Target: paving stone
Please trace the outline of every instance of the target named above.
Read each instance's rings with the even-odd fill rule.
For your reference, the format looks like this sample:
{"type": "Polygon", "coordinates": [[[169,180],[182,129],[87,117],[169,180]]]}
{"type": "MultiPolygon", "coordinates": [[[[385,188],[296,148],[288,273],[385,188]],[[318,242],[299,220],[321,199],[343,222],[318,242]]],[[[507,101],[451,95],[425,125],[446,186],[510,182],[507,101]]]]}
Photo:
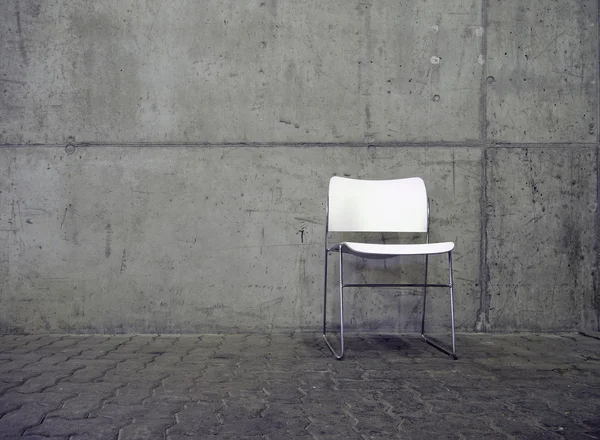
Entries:
{"type": "Polygon", "coordinates": [[[174,353],[166,353],[157,357],[151,362],[149,366],[153,364],[162,368],[174,366],[182,360],[182,354],[174,353]]]}
{"type": "Polygon", "coordinates": [[[557,440],[565,438],[557,433],[544,430],[532,423],[530,420],[523,416],[523,417],[493,417],[489,425],[494,428],[494,430],[502,433],[512,438],[538,440],[543,440],[547,439],[552,440],[557,440]]]}
{"type": "Polygon", "coordinates": [[[126,384],[121,384],[97,382],[83,384],[65,381],[62,381],[51,387],[44,390],[44,393],[58,393],[72,395],[76,395],[84,392],[89,394],[102,395],[111,395],[115,393],[117,389],[124,386],[126,384]]]}
{"type": "Polygon", "coordinates": [[[308,424],[307,419],[286,419],[262,417],[252,418],[246,418],[240,417],[233,423],[225,423],[218,428],[214,433],[218,435],[223,434],[232,434],[238,436],[254,436],[267,435],[273,438],[287,438],[295,433],[302,432],[308,424]]]}
{"type": "Polygon", "coordinates": [[[176,393],[156,391],[151,396],[144,399],[143,402],[145,404],[154,404],[159,402],[171,404],[180,406],[187,403],[194,402],[197,398],[194,394],[194,389],[189,389],[182,393],[176,393]]]}
{"type": "Polygon", "coordinates": [[[248,419],[261,417],[262,411],[267,408],[266,401],[266,396],[254,395],[238,395],[234,398],[227,399],[226,405],[221,411],[221,417],[224,424],[235,423],[238,418],[248,419]]]}
{"type": "Polygon", "coordinates": [[[173,420],[174,415],[182,409],[182,405],[171,404],[164,402],[152,402],[151,403],[124,405],[112,403],[106,403],[90,412],[90,417],[99,417],[125,421],[134,419],[138,420],[145,419],[156,420],[158,419],[173,420]]]}
{"type": "Polygon", "coordinates": [[[221,425],[222,419],[220,412],[224,405],[216,399],[210,402],[198,402],[184,405],[181,410],[175,413],[174,417],[177,423],[167,429],[168,438],[175,436],[182,436],[201,437],[217,431],[217,427],[221,425]]]}
{"type": "Polygon", "coordinates": [[[14,411],[18,409],[20,405],[12,400],[3,399],[1,400],[0,401],[0,419],[6,414],[10,412],[14,411]]]}
{"type": "Polygon", "coordinates": [[[513,413],[505,403],[501,401],[486,401],[482,402],[477,400],[471,401],[462,401],[458,406],[456,402],[444,401],[427,401],[431,406],[431,411],[437,413],[464,415],[472,415],[473,417],[498,414],[504,415],[513,413]]]}
{"type": "Polygon", "coordinates": [[[80,419],[85,418],[93,411],[101,406],[105,396],[101,395],[87,393],[83,388],[84,392],[65,401],[60,409],[48,413],[48,417],[60,417],[66,419],[80,419]]]}
{"type": "Polygon", "coordinates": [[[38,435],[24,435],[22,436],[3,436],[0,438],[7,440],[24,440],[22,439],[29,440],[66,440],[66,437],[62,437],[54,436],[50,437],[38,435]]]}
{"type": "Polygon", "coordinates": [[[486,431],[479,431],[466,429],[462,429],[460,432],[456,433],[457,438],[461,440],[478,440],[482,439],[491,440],[504,440],[508,438],[505,434],[486,431]]]}
{"type": "Polygon", "coordinates": [[[113,420],[104,418],[98,418],[78,419],[76,420],[54,417],[50,418],[45,418],[40,425],[26,430],[26,435],[57,436],[78,436],[89,439],[109,439],[116,438],[120,428],[120,426],[115,425],[113,420]]]}
{"type": "Polygon", "coordinates": [[[0,364],[0,374],[8,372],[22,369],[28,365],[36,362],[43,356],[34,353],[30,354],[18,355],[18,358],[14,358],[15,355],[11,355],[7,361],[0,364]]]}
{"type": "Polygon", "coordinates": [[[359,433],[352,429],[355,423],[353,419],[346,415],[333,419],[326,417],[318,418],[308,417],[310,424],[304,428],[306,432],[318,438],[347,438],[351,439],[358,438],[362,438],[359,433]]]}
{"type": "Polygon", "coordinates": [[[269,401],[283,403],[302,403],[302,399],[307,395],[306,390],[302,391],[298,384],[293,381],[270,381],[260,389],[264,392],[267,392],[269,397],[269,401]]]}
{"type": "Polygon", "coordinates": [[[188,353],[189,354],[184,355],[180,363],[183,364],[189,364],[202,365],[209,359],[213,357],[214,353],[212,350],[208,350],[203,348],[204,349],[195,349],[188,353]]]}
{"type": "Polygon", "coordinates": [[[174,370],[168,369],[164,370],[166,373],[172,371],[173,373],[169,376],[165,378],[161,381],[161,386],[165,387],[174,388],[179,388],[192,387],[196,385],[196,380],[202,376],[202,371],[189,368],[177,367],[179,368],[174,370]]]}
{"type": "Polygon", "coordinates": [[[374,400],[383,411],[395,417],[413,417],[426,412],[432,412],[434,408],[434,404],[431,402],[426,402],[419,398],[406,391],[400,391],[395,393],[382,393],[377,397],[374,400]]]}
{"type": "Polygon", "coordinates": [[[261,411],[261,416],[269,418],[278,418],[287,419],[300,418],[305,420],[309,417],[324,417],[328,416],[333,417],[338,417],[345,416],[343,403],[339,402],[337,406],[330,405],[329,403],[322,404],[290,403],[271,402],[267,400],[268,407],[261,411]]]}
{"type": "Polygon", "coordinates": [[[6,413],[0,420],[0,432],[4,436],[17,436],[22,434],[29,428],[38,425],[43,419],[43,418],[53,407],[49,405],[41,403],[26,403],[28,404],[19,405],[18,408],[13,411],[6,413]]]}
{"type": "Polygon", "coordinates": [[[51,410],[60,408],[65,401],[76,396],[76,394],[44,391],[39,393],[30,393],[24,394],[11,390],[0,398],[0,408],[6,405],[7,406],[17,407],[29,404],[39,404],[47,406],[51,410]]]}
{"type": "Polygon", "coordinates": [[[60,380],[70,376],[73,373],[70,371],[62,371],[58,371],[48,372],[44,372],[25,381],[25,383],[19,387],[18,386],[18,391],[24,393],[33,393],[42,391],[47,388],[49,388],[57,384],[60,380]]]}
{"type": "Polygon", "coordinates": [[[119,363],[119,365],[123,364],[124,367],[129,365],[138,369],[143,368],[147,363],[151,362],[154,357],[154,355],[131,352],[119,352],[115,350],[108,353],[98,358],[99,359],[111,360],[119,363]]]}
{"type": "MultiPolygon", "coordinates": [[[[206,434],[209,435],[211,440],[263,440],[270,439],[271,437],[264,435],[247,436],[245,435],[240,436],[239,434],[206,434]]],[[[198,434],[189,435],[173,434],[167,436],[167,440],[190,440],[190,438],[203,438],[198,436],[198,434]]],[[[305,436],[301,437],[296,436],[292,437],[297,440],[314,440],[313,436],[305,436]]]]}
{"type": "Polygon", "coordinates": [[[84,361],[84,367],[76,371],[71,375],[62,380],[65,381],[87,383],[103,378],[107,372],[116,367],[116,362],[109,360],[96,360],[89,361],[84,361]]]}
{"type": "MultiPolygon", "coordinates": [[[[536,425],[547,431],[558,433],[563,435],[567,433],[585,433],[589,432],[591,427],[589,425],[576,423],[573,419],[565,415],[556,413],[547,412],[547,413],[535,416],[537,421],[536,425]]],[[[596,425],[597,429],[600,426],[596,425]]]]}
{"type": "Polygon", "coordinates": [[[231,367],[227,368],[221,365],[217,366],[210,366],[205,369],[204,370],[200,379],[197,380],[200,382],[210,383],[223,382],[227,382],[233,379],[234,375],[231,367]]]}
{"type": "Polygon", "coordinates": [[[36,378],[41,375],[40,370],[34,370],[16,369],[2,374],[2,381],[11,384],[20,384],[25,382],[31,379],[36,378]]]}
{"type": "Polygon", "coordinates": [[[78,356],[79,359],[89,359],[89,360],[102,358],[106,356],[110,353],[110,351],[105,349],[99,348],[90,348],[83,350],[78,356]]]}
{"type": "Polygon", "coordinates": [[[40,336],[34,335],[32,336],[28,336],[23,338],[23,342],[20,346],[15,349],[11,350],[14,353],[20,352],[21,353],[25,353],[33,351],[42,349],[47,346],[55,342],[61,338],[52,335],[40,336]]]}
{"type": "Polygon", "coordinates": [[[173,420],[136,420],[135,422],[124,427],[119,432],[119,438],[131,440],[142,440],[164,438],[166,430],[176,422],[173,420]]]}
{"type": "Polygon", "coordinates": [[[397,416],[384,408],[376,406],[367,406],[359,404],[348,405],[342,411],[353,420],[353,430],[368,437],[387,435],[389,438],[397,436],[399,433],[398,427],[399,423],[397,416]]]}
{"type": "Polygon", "coordinates": [[[114,373],[135,373],[143,369],[152,359],[150,355],[144,358],[135,357],[130,354],[122,354],[118,356],[115,356],[111,355],[100,358],[107,361],[113,362],[115,366],[115,370],[114,373]]]}
{"type": "Polygon", "coordinates": [[[155,387],[154,385],[144,384],[127,384],[121,387],[117,388],[115,395],[107,399],[107,403],[114,403],[122,405],[130,405],[141,404],[146,399],[152,396],[152,391],[155,387]]]}
{"type": "MultiPolygon", "coordinates": [[[[399,429],[402,438],[415,438],[419,439],[430,438],[461,438],[460,435],[463,430],[473,431],[481,433],[489,433],[493,432],[486,418],[451,415],[433,412],[427,417],[413,417],[400,420],[399,429]]],[[[484,436],[479,438],[485,438],[485,434],[484,436]]]]}
{"type": "Polygon", "coordinates": [[[159,372],[155,372],[151,375],[147,373],[142,374],[143,368],[138,370],[139,369],[124,370],[117,367],[106,371],[104,375],[94,380],[96,382],[128,383],[153,383],[165,376],[159,372]]]}

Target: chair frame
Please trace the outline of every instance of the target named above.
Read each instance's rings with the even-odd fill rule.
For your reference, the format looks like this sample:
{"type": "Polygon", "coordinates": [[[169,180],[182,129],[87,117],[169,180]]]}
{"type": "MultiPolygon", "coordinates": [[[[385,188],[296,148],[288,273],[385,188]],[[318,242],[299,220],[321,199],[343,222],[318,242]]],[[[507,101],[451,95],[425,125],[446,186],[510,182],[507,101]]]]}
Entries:
{"type": "MultiPolygon", "coordinates": [[[[446,354],[454,360],[458,359],[456,355],[456,344],[454,310],[453,280],[452,269],[452,250],[448,251],[449,277],[449,284],[432,284],[427,282],[429,256],[434,254],[423,254],[425,259],[425,264],[424,283],[353,283],[345,284],[343,280],[343,258],[345,243],[339,243],[330,247],[328,246],[329,224],[329,193],[326,202],[325,243],[324,293],[323,332],[323,337],[327,346],[337,360],[341,360],[344,355],[344,313],[343,296],[344,288],[349,287],[372,287],[387,288],[410,287],[423,287],[423,306],[421,322],[421,337],[423,341],[446,354]],[[451,351],[435,342],[425,334],[425,317],[426,307],[427,287],[436,287],[449,288],[450,297],[451,313],[452,348],[451,351]],[[328,269],[328,257],[330,252],[339,252],[339,286],[340,308],[340,350],[338,354],[327,338],[327,291],[328,269]]],[[[427,213],[426,244],[429,244],[429,219],[430,221],[429,197],[427,197],[427,213]]],[[[401,257],[402,253],[398,255],[390,255],[390,258],[401,257]]]]}

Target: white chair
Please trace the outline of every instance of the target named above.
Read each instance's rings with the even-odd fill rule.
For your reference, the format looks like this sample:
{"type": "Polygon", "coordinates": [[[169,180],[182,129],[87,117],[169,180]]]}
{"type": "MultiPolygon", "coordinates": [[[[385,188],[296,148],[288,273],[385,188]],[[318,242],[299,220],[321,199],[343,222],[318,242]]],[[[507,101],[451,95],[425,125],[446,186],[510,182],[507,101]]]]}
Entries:
{"type": "Polygon", "coordinates": [[[324,302],[323,336],[328,347],[337,359],[342,359],[344,352],[344,316],[343,293],[345,287],[423,287],[423,309],[421,325],[421,337],[427,343],[456,359],[452,270],[452,251],[455,244],[451,242],[429,243],[429,205],[425,184],[421,178],[410,178],[391,180],[360,180],[333,176],[330,181],[326,209],[324,302]],[[402,284],[344,283],[343,274],[343,256],[347,253],[363,258],[382,259],[403,256],[424,255],[424,284],[402,284]],[[425,312],[427,287],[449,287],[452,325],[452,351],[448,350],[425,336],[425,312]],[[340,335],[340,350],[338,354],[327,339],[327,261],[330,252],[339,252],[340,335]],[[347,242],[341,242],[329,247],[328,238],[330,232],[408,232],[425,234],[426,242],[422,244],[382,244],[347,242]],[[430,254],[448,254],[449,272],[449,284],[427,284],[428,258],[430,254]]]}

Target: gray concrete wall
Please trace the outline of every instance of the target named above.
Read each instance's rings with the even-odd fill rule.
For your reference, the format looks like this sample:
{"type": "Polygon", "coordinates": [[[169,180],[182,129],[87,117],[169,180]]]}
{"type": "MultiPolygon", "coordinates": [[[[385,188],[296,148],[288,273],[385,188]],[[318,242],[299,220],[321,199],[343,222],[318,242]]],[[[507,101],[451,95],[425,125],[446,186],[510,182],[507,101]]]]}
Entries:
{"type": "MultiPolygon", "coordinates": [[[[295,1],[66,1],[17,0],[0,2],[0,332],[190,332],[318,330],[321,321],[324,205],[328,179],[335,174],[372,179],[423,176],[432,201],[432,239],[455,240],[457,323],[459,330],[499,331],[599,329],[600,297],[597,287],[598,251],[598,5],[591,1],[460,0],[323,2],[295,1]]],[[[348,325],[358,330],[415,331],[419,328],[421,295],[411,291],[357,291],[348,295],[348,325]]],[[[414,259],[405,268],[354,261],[348,265],[365,269],[367,280],[422,277],[414,259]]],[[[431,329],[448,329],[448,294],[435,292],[430,303],[431,329]]],[[[432,277],[445,279],[443,259],[432,260],[432,277]]]]}

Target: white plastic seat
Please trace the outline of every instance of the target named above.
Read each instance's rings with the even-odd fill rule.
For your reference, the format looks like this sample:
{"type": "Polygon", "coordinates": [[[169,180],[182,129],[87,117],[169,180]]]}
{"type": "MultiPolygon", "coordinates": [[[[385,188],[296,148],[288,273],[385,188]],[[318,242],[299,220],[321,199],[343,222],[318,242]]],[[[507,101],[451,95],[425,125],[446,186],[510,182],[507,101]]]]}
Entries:
{"type": "Polygon", "coordinates": [[[450,242],[417,244],[377,244],[369,243],[341,242],[343,251],[364,258],[389,258],[395,256],[410,255],[441,254],[449,252],[454,249],[454,243],[450,242]]]}
{"type": "Polygon", "coordinates": [[[390,180],[362,180],[338,177],[331,177],[326,206],[325,252],[324,298],[323,336],[328,347],[337,359],[342,359],[344,354],[344,316],[343,293],[345,287],[423,287],[423,307],[421,327],[421,336],[424,341],[456,359],[453,286],[452,281],[452,258],[453,242],[429,243],[429,206],[425,184],[420,177],[390,180]],[[360,258],[381,259],[405,256],[424,255],[424,283],[413,284],[403,283],[386,284],[362,283],[344,283],[343,274],[343,254],[351,254],[360,258]],[[452,347],[450,351],[425,336],[425,316],[427,287],[445,287],[449,289],[450,297],[452,337],[452,347]],[[328,257],[330,252],[339,252],[340,333],[340,349],[337,353],[327,339],[327,275],[328,257]],[[328,240],[330,232],[354,232],[425,233],[425,244],[386,244],[351,242],[341,242],[329,247],[328,240]],[[431,284],[427,282],[428,256],[437,254],[447,254],[449,267],[449,284],[431,284]]]}

